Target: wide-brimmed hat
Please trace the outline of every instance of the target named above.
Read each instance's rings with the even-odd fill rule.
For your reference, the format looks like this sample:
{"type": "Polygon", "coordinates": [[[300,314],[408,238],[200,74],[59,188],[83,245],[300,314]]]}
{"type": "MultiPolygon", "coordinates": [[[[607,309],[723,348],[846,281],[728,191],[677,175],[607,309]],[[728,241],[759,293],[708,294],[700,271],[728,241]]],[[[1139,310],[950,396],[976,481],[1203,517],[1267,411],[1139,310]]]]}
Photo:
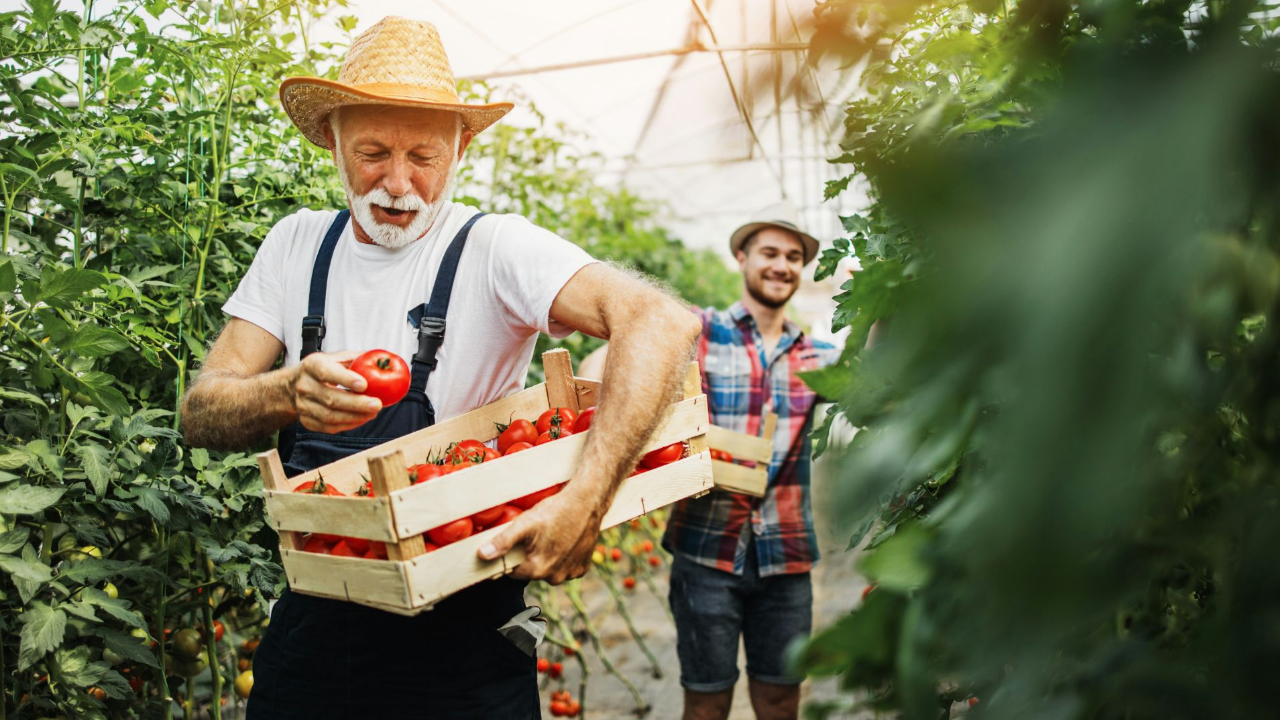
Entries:
{"type": "Polygon", "coordinates": [[[460,113],[465,129],[476,134],[491,125],[513,108],[512,103],[470,104],[461,102],[457,94],[453,73],[436,28],[431,23],[390,16],[381,20],[356,38],[347,53],[336,81],[313,77],[290,77],[281,84],[280,95],[285,111],[304,136],[318,146],[329,149],[321,127],[334,109],[345,105],[374,104],[439,109],[460,113]]]}
{"type": "Polygon", "coordinates": [[[754,213],[748,222],[735,230],[730,239],[730,250],[734,255],[753,234],[766,227],[775,227],[792,232],[799,236],[804,247],[804,264],[811,262],[816,256],[819,250],[819,241],[800,227],[800,214],[798,209],[791,201],[784,200],[754,213]]]}

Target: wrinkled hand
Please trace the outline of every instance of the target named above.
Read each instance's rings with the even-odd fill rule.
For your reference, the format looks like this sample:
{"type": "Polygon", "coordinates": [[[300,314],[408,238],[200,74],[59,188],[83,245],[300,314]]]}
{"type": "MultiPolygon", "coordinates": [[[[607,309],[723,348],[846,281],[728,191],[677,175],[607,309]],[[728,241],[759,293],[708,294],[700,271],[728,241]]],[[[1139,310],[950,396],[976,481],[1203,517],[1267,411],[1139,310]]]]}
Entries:
{"type": "Polygon", "coordinates": [[[598,499],[586,492],[574,492],[572,480],[561,492],[546,499],[517,517],[488,544],[480,548],[479,556],[487,561],[498,558],[520,543],[525,544],[526,558],[514,571],[513,577],[524,579],[540,579],[555,585],[584,576],[591,565],[590,557],[600,532],[604,509],[598,499]]]}
{"type": "Polygon", "coordinates": [[[309,430],[331,434],[352,429],[372,420],[383,407],[378,399],[356,394],[365,391],[367,384],[363,377],[349,369],[350,363],[362,353],[355,351],[344,351],[337,353],[313,353],[304,358],[298,367],[293,384],[293,401],[300,423],[309,430]]]}

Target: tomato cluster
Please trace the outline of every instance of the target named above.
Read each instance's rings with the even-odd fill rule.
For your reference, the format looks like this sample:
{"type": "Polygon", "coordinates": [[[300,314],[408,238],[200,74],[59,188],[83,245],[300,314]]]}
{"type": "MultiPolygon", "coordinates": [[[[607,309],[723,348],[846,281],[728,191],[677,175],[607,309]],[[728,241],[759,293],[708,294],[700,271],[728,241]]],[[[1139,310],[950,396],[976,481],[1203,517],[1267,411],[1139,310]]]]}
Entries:
{"type": "Polygon", "coordinates": [[[716,449],[711,449],[710,451],[712,460],[719,460],[725,462],[735,462],[735,457],[728,452],[716,449]]]}
{"type": "Polygon", "coordinates": [[[552,692],[549,710],[551,715],[557,717],[575,717],[579,714],[581,709],[580,705],[567,690],[552,692]]]}

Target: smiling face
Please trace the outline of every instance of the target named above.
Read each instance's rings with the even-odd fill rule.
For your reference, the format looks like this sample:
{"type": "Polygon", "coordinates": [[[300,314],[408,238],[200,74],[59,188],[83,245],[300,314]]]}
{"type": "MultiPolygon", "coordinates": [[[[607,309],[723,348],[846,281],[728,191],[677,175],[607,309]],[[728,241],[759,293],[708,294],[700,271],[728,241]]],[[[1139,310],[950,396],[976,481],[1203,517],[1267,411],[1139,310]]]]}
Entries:
{"type": "Polygon", "coordinates": [[[804,261],[804,246],[798,234],[776,227],[766,227],[754,234],[736,254],[743,274],[745,290],[754,299],[767,307],[777,309],[785,305],[799,287],[804,261]]]}
{"type": "Polygon", "coordinates": [[[341,107],[322,128],[334,151],[334,157],[350,205],[358,239],[392,249],[406,246],[426,234],[450,195],[459,159],[471,139],[471,133],[461,131],[460,115],[449,111],[377,105],[357,105],[341,107]]]}

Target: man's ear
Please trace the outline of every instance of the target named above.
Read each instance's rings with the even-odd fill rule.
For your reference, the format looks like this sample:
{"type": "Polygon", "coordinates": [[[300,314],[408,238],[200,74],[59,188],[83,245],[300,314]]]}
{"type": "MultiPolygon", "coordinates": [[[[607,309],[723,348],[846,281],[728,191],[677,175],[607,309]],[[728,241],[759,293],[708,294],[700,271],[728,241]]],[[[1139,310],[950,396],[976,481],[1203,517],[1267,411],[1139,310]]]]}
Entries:
{"type": "Polygon", "coordinates": [[[744,266],[746,261],[747,255],[745,251],[741,249],[735,250],[735,257],[740,266],[740,267],[744,266]]]}
{"type": "Polygon", "coordinates": [[[322,122],[321,129],[325,139],[333,155],[335,162],[340,160],[338,156],[336,137],[329,119],[322,122]]]}
{"type": "Polygon", "coordinates": [[[469,130],[464,130],[460,135],[458,146],[457,160],[461,160],[464,152],[474,137],[474,133],[469,130]]]}

